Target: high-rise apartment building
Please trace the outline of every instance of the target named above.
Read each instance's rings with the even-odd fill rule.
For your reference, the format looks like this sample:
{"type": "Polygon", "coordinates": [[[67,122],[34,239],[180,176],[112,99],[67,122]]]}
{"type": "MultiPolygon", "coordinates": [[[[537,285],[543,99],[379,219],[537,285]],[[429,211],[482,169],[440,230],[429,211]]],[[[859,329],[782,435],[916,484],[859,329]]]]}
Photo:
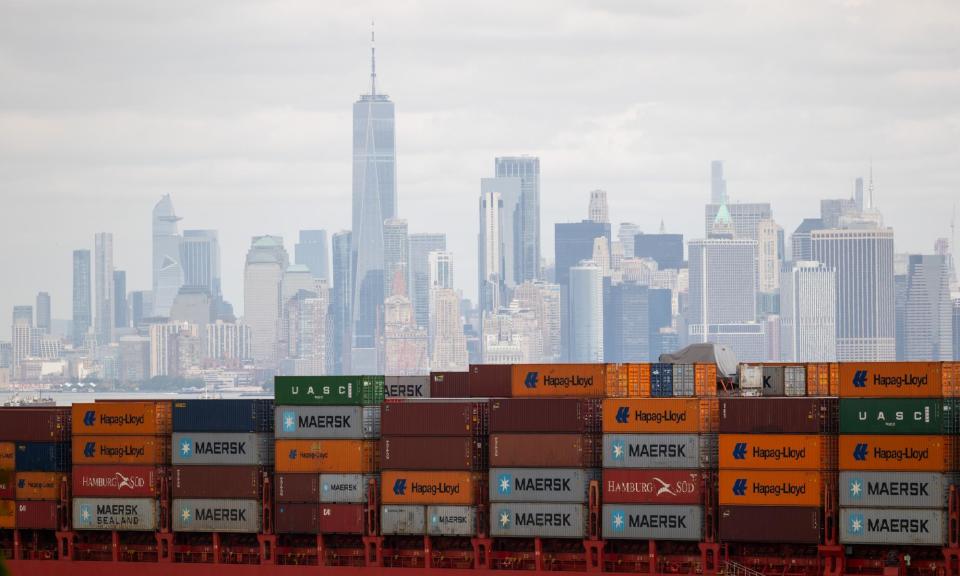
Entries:
{"type": "Polygon", "coordinates": [[[204,327],[206,334],[206,358],[213,359],[223,362],[229,362],[235,365],[239,365],[252,359],[252,337],[250,328],[246,324],[228,323],[220,321],[208,324],[204,327]]]}
{"type": "Polygon", "coordinates": [[[516,177],[521,179],[520,214],[517,235],[519,244],[516,283],[539,278],[541,252],[540,245],[540,163],[537,157],[520,156],[516,157],[499,157],[495,159],[495,177],[500,178],[516,177]]]}
{"type": "Polygon", "coordinates": [[[352,281],[351,258],[352,235],[350,231],[341,231],[333,234],[331,242],[332,250],[332,268],[331,311],[333,324],[331,370],[333,374],[343,374],[349,371],[350,336],[352,307],[352,281]]]}
{"type": "Polygon", "coordinates": [[[326,231],[322,229],[316,230],[300,230],[299,235],[299,241],[295,246],[295,260],[296,264],[307,266],[313,276],[326,281],[329,273],[327,239],[326,231]]]}
{"type": "Polygon", "coordinates": [[[797,261],[781,276],[780,295],[780,360],[786,362],[836,362],[836,273],[817,262],[811,261],[797,261]]]}
{"type": "Polygon", "coordinates": [[[43,334],[49,335],[51,332],[51,302],[49,293],[45,292],[38,292],[36,299],[36,328],[43,334]]]}
{"type": "Polygon", "coordinates": [[[153,270],[153,303],[151,317],[167,317],[174,300],[184,282],[181,260],[181,237],[178,232],[177,222],[181,219],[176,216],[170,195],[164,195],[154,208],[152,214],[153,270]]]}
{"type": "Polygon", "coordinates": [[[771,294],[779,292],[782,261],[780,238],[783,231],[781,227],[772,220],[762,220],[758,225],[757,233],[758,253],[758,285],[760,293],[771,294]]]}
{"type": "Polygon", "coordinates": [[[382,334],[384,296],[387,284],[384,267],[384,221],[397,217],[396,162],[395,147],[395,116],[394,105],[385,94],[377,93],[376,81],[375,52],[371,46],[371,80],[370,93],[361,96],[353,107],[353,172],[352,255],[351,370],[355,373],[380,373],[380,352],[378,343],[382,334]]]}
{"type": "Polygon", "coordinates": [[[908,262],[905,328],[906,361],[951,361],[953,356],[952,307],[949,285],[949,271],[947,258],[939,255],[910,255],[908,262]]]}
{"type": "Polygon", "coordinates": [[[811,232],[811,250],[813,259],[836,271],[837,361],[886,361],[895,359],[894,237],[892,228],[875,228],[873,229],[818,230],[811,232]]]}
{"type": "Polygon", "coordinates": [[[727,196],[726,181],[724,177],[723,161],[714,159],[711,163],[711,203],[718,205],[727,203],[728,199],[727,196]]]}
{"type": "Polygon", "coordinates": [[[96,233],[95,238],[95,297],[96,303],[95,330],[99,344],[108,344],[113,341],[114,319],[114,275],[113,252],[113,237],[111,233],[96,233]]]}
{"type": "Polygon", "coordinates": [[[408,225],[405,219],[393,218],[384,222],[384,247],[385,291],[384,298],[394,295],[408,296],[410,283],[408,225]]]}
{"type": "Polygon", "coordinates": [[[129,324],[128,305],[126,289],[126,272],[122,270],[114,270],[113,277],[113,316],[115,328],[127,328],[129,324]]]}
{"type": "Polygon", "coordinates": [[[408,237],[411,285],[408,291],[414,308],[417,325],[426,328],[430,326],[429,317],[429,297],[430,293],[429,276],[429,264],[428,259],[430,252],[446,250],[446,235],[439,233],[412,233],[408,237]]]}
{"type": "Polygon", "coordinates": [[[181,244],[183,279],[183,286],[202,289],[213,299],[218,301],[221,297],[221,265],[218,232],[214,230],[184,230],[181,244]]]}
{"type": "Polygon", "coordinates": [[[595,363],[604,361],[604,316],[602,271],[599,267],[589,262],[569,268],[569,299],[568,314],[569,322],[568,341],[569,345],[568,356],[570,362],[595,363]]]}
{"type": "Polygon", "coordinates": [[[89,250],[83,249],[73,251],[72,329],[72,338],[74,349],[83,346],[87,334],[92,324],[92,289],[91,266],[91,255],[89,250]]]}
{"type": "Polygon", "coordinates": [[[250,327],[252,339],[252,355],[257,364],[264,367],[276,366],[277,359],[277,349],[282,306],[282,289],[284,273],[289,265],[288,255],[283,246],[282,238],[275,236],[257,236],[252,239],[251,247],[247,253],[244,274],[244,323],[250,327]]]}
{"type": "Polygon", "coordinates": [[[594,222],[601,223],[609,223],[609,211],[607,197],[607,192],[603,190],[594,190],[590,192],[590,199],[588,209],[588,219],[594,222]]]}

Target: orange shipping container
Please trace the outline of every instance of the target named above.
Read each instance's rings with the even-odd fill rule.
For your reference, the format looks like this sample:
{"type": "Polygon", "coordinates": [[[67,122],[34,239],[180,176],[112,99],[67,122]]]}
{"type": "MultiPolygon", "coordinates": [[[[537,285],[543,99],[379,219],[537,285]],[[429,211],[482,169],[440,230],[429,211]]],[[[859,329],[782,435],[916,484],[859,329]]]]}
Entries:
{"type": "Polygon", "coordinates": [[[777,435],[747,434],[719,434],[719,467],[729,469],[811,470],[821,470],[827,462],[825,457],[828,439],[818,435],[783,434],[777,435]]]}
{"type": "Polygon", "coordinates": [[[480,488],[480,477],[477,473],[453,471],[391,471],[381,472],[381,499],[384,504],[462,505],[472,505],[476,503],[480,488]]]}
{"type": "Polygon", "coordinates": [[[927,397],[956,396],[956,385],[952,376],[952,363],[930,362],[873,362],[869,363],[839,363],[839,396],[844,397],[927,397]],[[946,371],[947,377],[943,378],[946,371]]]}
{"type": "Polygon", "coordinates": [[[906,471],[929,472],[945,472],[954,469],[954,441],[950,436],[932,435],[840,435],[839,440],[839,458],[840,470],[906,471]]]}
{"type": "Polygon", "coordinates": [[[583,397],[603,397],[606,386],[606,364],[517,364],[512,367],[511,392],[514,397],[578,396],[583,397]]]}
{"type": "Polygon", "coordinates": [[[126,401],[108,402],[73,404],[72,409],[72,424],[74,434],[91,435],[164,435],[171,433],[171,401],[142,401],[130,402],[126,401]]]}
{"type": "Polygon", "coordinates": [[[64,474],[47,472],[18,472],[16,475],[16,500],[58,500],[60,495],[61,485],[65,476],[64,474]]]}
{"type": "Polygon", "coordinates": [[[602,417],[603,433],[692,433],[714,430],[718,403],[714,400],[705,400],[693,398],[607,398],[602,403],[602,417]]]}
{"type": "Polygon", "coordinates": [[[0,470],[15,470],[15,443],[9,442],[0,442],[0,470]]]}
{"type": "Polygon", "coordinates": [[[712,397],[717,395],[717,373],[715,364],[696,363],[695,366],[695,397],[712,397]]]}
{"type": "Polygon", "coordinates": [[[15,528],[16,510],[16,505],[14,500],[0,500],[0,529],[11,529],[15,528]]]}
{"type": "Polygon", "coordinates": [[[376,471],[376,452],[378,443],[374,441],[354,440],[277,440],[275,446],[275,468],[277,472],[340,473],[362,473],[376,471]]]}
{"type": "Polygon", "coordinates": [[[820,472],[799,471],[732,470],[719,470],[719,505],[804,506],[816,507],[820,506],[822,499],[821,476],[820,472]]]}
{"type": "Polygon", "coordinates": [[[152,436],[74,436],[72,440],[72,459],[74,465],[87,464],[170,464],[170,437],[152,436]]]}

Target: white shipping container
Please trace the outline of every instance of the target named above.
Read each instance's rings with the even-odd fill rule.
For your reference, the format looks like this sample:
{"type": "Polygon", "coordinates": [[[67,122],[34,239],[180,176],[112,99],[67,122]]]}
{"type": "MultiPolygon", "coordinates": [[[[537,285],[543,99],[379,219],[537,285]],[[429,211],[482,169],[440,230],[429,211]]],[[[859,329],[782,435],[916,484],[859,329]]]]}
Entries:
{"type": "Polygon", "coordinates": [[[426,506],[426,517],[428,521],[427,528],[428,534],[434,536],[472,536],[476,534],[476,508],[471,506],[426,506]]]}
{"type": "Polygon", "coordinates": [[[172,513],[173,519],[173,532],[221,532],[244,533],[259,533],[261,526],[261,503],[255,500],[209,499],[174,499],[172,513]]]}
{"type": "Polygon", "coordinates": [[[946,511],[939,509],[894,509],[872,508],[841,508],[840,542],[844,544],[920,545],[943,546],[947,539],[946,511]]]}
{"type": "Polygon", "coordinates": [[[157,529],[156,518],[156,501],[148,498],[73,498],[73,527],[78,530],[141,531],[153,531],[157,529]]]}
{"type": "Polygon", "coordinates": [[[739,371],[739,388],[742,390],[762,390],[763,384],[763,371],[762,366],[757,366],[744,364],[740,364],[738,369],[739,371]]]}
{"type": "Polygon", "coordinates": [[[675,505],[646,505],[604,504],[603,509],[603,537],[609,539],[629,539],[686,540],[697,541],[701,539],[703,528],[703,509],[699,506],[675,505]]]}
{"type": "Polygon", "coordinates": [[[491,535],[495,537],[532,537],[536,536],[552,538],[583,538],[586,533],[586,520],[585,507],[580,504],[505,503],[492,503],[490,509],[491,535]]]}
{"type": "Polygon", "coordinates": [[[422,535],[426,533],[425,516],[425,507],[418,505],[386,505],[381,507],[381,535],[422,535]]]}

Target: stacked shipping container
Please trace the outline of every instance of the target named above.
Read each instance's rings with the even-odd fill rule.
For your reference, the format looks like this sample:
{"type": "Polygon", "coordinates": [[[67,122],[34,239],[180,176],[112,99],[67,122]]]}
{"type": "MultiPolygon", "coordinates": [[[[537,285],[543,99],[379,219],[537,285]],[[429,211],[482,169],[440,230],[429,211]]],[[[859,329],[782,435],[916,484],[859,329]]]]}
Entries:
{"type": "Polygon", "coordinates": [[[739,542],[777,542],[812,544],[820,543],[825,488],[835,483],[836,441],[836,400],[827,398],[777,398],[742,397],[720,399],[719,474],[720,540],[739,542]],[[747,517],[755,521],[744,522],[747,517]]]}
{"type": "Polygon", "coordinates": [[[258,533],[261,529],[263,480],[273,463],[273,402],[269,400],[249,399],[228,400],[188,400],[173,402],[173,446],[172,463],[173,531],[180,532],[258,533]]]}
{"type": "Polygon", "coordinates": [[[85,530],[128,531],[153,531],[161,528],[158,510],[159,479],[166,475],[170,457],[171,402],[161,401],[127,402],[123,400],[92,403],[74,404],[72,410],[74,429],[72,456],[74,467],[72,482],[74,498],[72,504],[74,529],[85,530]]]}
{"type": "Polygon", "coordinates": [[[380,441],[381,483],[381,529],[384,536],[474,536],[477,530],[477,509],[485,484],[488,404],[484,401],[465,401],[434,399],[404,399],[386,402],[382,408],[382,437],[380,441]]]}
{"type": "Polygon", "coordinates": [[[275,379],[276,395],[275,421],[276,451],[275,511],[277,532],[281,534],[363,534],[365,530],[364,504],[368,498],[368,486],[377,481],[377,440],[380,436],[381,408],[385,393],[384,376],[327,376],[323,377],[279,377],[275,379]]]}
{"type": "Polygon", "coordinates": [[[68,408],[0,408],[0,528],[56,530],[61,527],[62,513],[59,502],[61,493],[70,464],[69,442],[71,429],[71,416],[68,408]]]}
{"type": "Polygon", "coordinates": [[[841,507],[840,538],[844,544],[882,544],[945,545],[947,536],[947,492],[956,479],[955,438],[958,418],[952,369],[950,363],[912,363],[840,364],[840,503],[841,507]]]}

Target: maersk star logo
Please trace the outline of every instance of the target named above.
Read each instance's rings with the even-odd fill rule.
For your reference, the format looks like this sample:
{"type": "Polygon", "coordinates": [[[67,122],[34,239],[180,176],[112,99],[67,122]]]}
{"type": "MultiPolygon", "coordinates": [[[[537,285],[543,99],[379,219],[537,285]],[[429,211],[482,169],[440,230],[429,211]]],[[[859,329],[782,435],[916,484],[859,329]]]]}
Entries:
{"type": "Polygon", "coordinates": [[[854,513],[850,515],[849,520],[850,520],[848,533],[852,534],[862,534],[864,521],[863,514],[858,513],[854,513]]]}
{"type": "Polygon", "coordinates": [[[623,512],[619,510],[613,510],[611,517],[611,526],[612,530],[616,532],[620,532],[624,530],[625,524],[625,516],[623,512]]]}
{"type": "Polygon", "coordinates": [[[182,438],[179,447],[179,451],[182,458],[190,458],[193,452],[192,447],[192,440],[189,438],[182,438]]]}
{"type": "Polygon", "coordinates": [[[181,512],[181,519],[183,524],[186,525],[190,523],[192,519],[192,515],[189,508],[183,508],[181,512]]]}
{"type": "Polygon", "coordinates": [[[499,514],[499,523],[502,529],[510,529],[511,519],[511,515],[510,510],[506,509],[499,514]]]}
{"type": "Polygon", "coordinates": [[[283,413],[283,430],[286,432],[295,432],[297,425],[295,413],[291,411],[287,411],[283,413]]]}
{"type": "Polygon", "coordinates": [[[511,474],[501,474],[498,478],[498,490],[499,494],[504,495],[511,493],[511,474]]]}
{"type": "Polygon", "coordinates": [[[855,499],[859,499],[862,495],[862,481],[858,478],[852,478],[849,483],[849,489],[850,497],[855,499]]]}
{"type": "Polygon", "coordinates": [[[615,460],[623,460],[625,449],[624,442],[619,440],[612,443],[612,458],[615,460]]]}
{"type": "Polygon", "coordinates": [[[330,488],[330,486],[328,483],[324,483],[322,486],[322,491],[325,492],[329,492],[330,488]]]}
{"type": "Polygon", "coordinates": [[[80,518],[82,524],[90,524],[92,520],[92,514],[89,505],[81,505],[80,510],[80,518]]]}

